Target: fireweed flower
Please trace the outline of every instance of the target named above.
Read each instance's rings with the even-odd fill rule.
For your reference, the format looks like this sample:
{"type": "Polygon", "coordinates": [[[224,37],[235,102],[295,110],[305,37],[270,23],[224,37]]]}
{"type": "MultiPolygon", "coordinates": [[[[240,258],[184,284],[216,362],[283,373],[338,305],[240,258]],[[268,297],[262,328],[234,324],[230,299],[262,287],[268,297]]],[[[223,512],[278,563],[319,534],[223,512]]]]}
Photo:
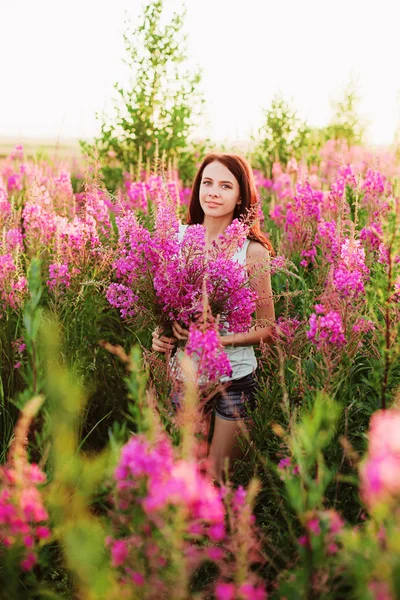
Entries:
{"type": "Polygon", "coordinates": [[[267,600],[267,595],[264,584],[243,583],[241,586],[237,586],[233,583],[227,583],[221,582],[216,584],[215,593],[216,600],[267,600]]]}
{"type": "Polygon", "coordinates": [[[68,264],[63,264],[53,263],[49,265],[49,278],[46,283],[51,290],[63,288],[67,288],[70,286],[71,278],[69,270],[68,264]]]}
{"type": "Polygon", "coordinates": [[[227,354],[225,353],[221,344],[217,330],[208,324],[204,330],[196,324],[192,323],[189,330],[189,334],[185,349],[187,355],[195,360],[197,370],[197,374],[200,380],[205,377],[211,381],[216,381],[223,376],[231,377],[232,369],[227,354]]]}
{"type": "Polygon", "coordinates": [[[290,177],[288,174],[281,174],[275,181],[275,177],[272,185],[271,190],[276,197],[277,197],[280,202],[284,202],[288,199],[292,197],[292,189],[290,177]]]}
{"type": "Polygon", "coordinates": [[[357,319],[352,328],[353,331],[357,333],[359,332],[363,333],[367,333],[375,330],[375,325],[373,321],[365,319],[366,318],[360,318],[358,319],[357,319]]]}
{"type": "Polygon", "coordinates": [[[129,184],[127,194],[130,201],[130,207],[133,211],[138,209],[146,214],[148,211],[148,207],[147,190],[145,182],[133,182],[129,184]]]}
{"type": "Polygon", "coordinates": [[[368,169],[364,177],[364,180],[361,188],[364,193],[363,198],[363,204],[368,207],[369,211],[373,211],[374,217],[383,216],[389,208],[389,205],[386,199],[392,191],[392,187],[386,176],[379,171],[375,171],[372,169],[368,169]]]}
{"type": "Polygon", "coordinates": [[[398,302],[400,302],[400,276],[398,276],[394,284],[394,291],[395,289],[394,299],[398,302]]]}
{"type": "Polygon", "coordinates": [[[167,184],[168,193],[172,201],[175,206],[179,206],[180,201],[179,186],[177,181],[172,181],[168,183],[167,184]]]}
{"type": "Polygon", "coordinates": [[[48,516],[38,486],[46,482],[46,476],[37,465],[28,462],[24,446],[30,421],[29,416],[22,416],[15,430],[15,438],[6,465],[0,467],[0,558],[6,548],[14,548],[22,551],[21,569],[30,570],[37,561],[37,550],[40,543],[50,537],[50,530],[47,526],[48,516]]]}
{"type": "Polygon", "coordinates": [[[7,252],[7,254],[0,255],[0,298],[4,306],[0,306],[0,310],[8,306],[13,309],[19,308],[23,303],[27,290],[27,280],[23,275],[19,275],[19,270],[18,265],[11,254],[7,252]]]}
{"type": "Polygon", "coordinates": [[[341,202],[342,202],[343,196],[347,187],[355,191],[357,187],[357,182],[352,166],[349,164],[339,169],[335,179],[331,184],[329,196],[334,205],[338,207],[341,202]]]}
{"type": "Polygon", "coordinates": [[[278,204],[273,207],[275,208],[270,209],[269,216],[272,221],[279,227],[283,226],[285,222],[285,208],[282,204],[278,204]]]}
{"type": "Polygon", "coordinates": [[[375,251],[379,250],[379,248],[381,241],[383,235],[382,226],[379,222],[373,221],[369,227],[364,227],[360,232],[360,238],[365,244],[368,249],[375,251]]]}
{"type": "Polygon", "coordinates": [[[104,235],[107,235],[110,229],[111,225],[109,214],[109,208],[106,196],[103,191],[96,188],[94,188],[85,193],[84,197],[85,207],[85,217],[86,221],[91,216],[96,226],[97,230],[104,235]]]}
{"type": "Polygon", "coordinates": [[[337,233],[337,226],[335,221],[326,221],[322,220],[318,223],[316,237],[313,245],[320,246],[325,260],[329,263],[334,263],[340,252],[340,242],[337,233]]]}
{"type": "Polygon", "coordinates": [[[318,349],[322,349],[332,347],[341,347],[345,345],[346,341],[341,316],[337,311],[331,310],[322,315],[314,313],[311,314],[309,318],[309,329],[307,332],[307,337],[316,345],[318,349]]]}
{"type": "Polygon", "coordinates": [[[134,305],[138,298],[131,289],[121,284],[114,283],[109,286],[106,293],[106,297],[108,301],[111,305],[120,309],[121,315],[124,318],[133,317],[135,314],[134,305]]]}
{"type": "Polygon", "coordinates": [[[14,149],[10,154],[10,159],[13,160],[18,160],[22,161],[24,158],[24,153],[23,146],[21,145],[16,145],[14,149]]]}
{"type": "Polygon", "coordinates": [[[160,435],[151,442],[142,435],[133,436],[122,448],[119,463],[114,473],[115,489],[112,505],[112,522],[114,526],[113,536],[106,543],[110,546],[114,566],[118,566],[126,575],[133,569],[137,572],[138,561],[135,557],[140,556],[140,564],[146,564],[144,572],[140,573],[142,583],[156,575],[161,567],[167,564],[169,542],[155,532],[162,532],[164,527],[169,525],[178,510],[182,516],[182,525],[184,532],[183,551],[189,561],[193,552],[201,552],[190,543],[194,535],[212,543],[214,539],[221,540],[225,538],[225,510],[220,493],[212,484],[211,480],[201,471],[198,462],[176,458],[170,440],[164,435],[160,435]]]}
{"type": "Polygon", "coordinates": [[[10,228],[6,233],[5,239],[7,251],[11,251],[17,248],[21,249],[23,245],[23,235],[20,228],[10,228]]]}
{"type": "Polygon", "coordinates": [[[60,174],[54,178],[54,183],[56,195],[64,199],[71,200],[73,195],[73,190],[71,180],[71,174],[66,170],[61,170],[60,174]]]}
{"type": "Polygon", "coordinates": [[[382,242],[381,242],[378,247],[378,263],[385,265],[389,265],[389,250],[386,245],[382,242]]]}
{"type": "Polygon", "coordinates": [[[371,418],[368,437],[369,445],[367,457],[360,469],[361,487],[361,495],[368,508],[373,508],[382,502],[400,501],[400,409],[394,409],[376,411],[371,418]]]}
{"type": "Polygon", "coordinates": [[[365,251],[361,244],[361,240],[355,240],[345,239],[341,245],[340,254],[340,259],[334,268],[333,273],[333,282],[340,296],[344,298],[357,298],[365,292],[364,284],[369,278],[369,269],[365,263],[365,251]]]}
{"type": "Polygon", "coordinates": [[[276,331],[278,338],[285,341],[285,343],[290,344],[293,342],[296,332],[302,323],[301,321],[295,318],[286,318],[281,316],[277,319],[276,324],[276,331]]]}
{"type": "Polygon", "coordinates": [[[15,192],[22,191],[23,187],[22,179],[21,175],[17,173],[14,173],[8,177],[7,186],[9,192],[15,192]]]}
{"type": "MultiPolygon", "coordinates": [[[[286,236],[286,244],[289,252],[300,251],[304,257],[310,255],[312,258],[315,254],[313,243],[316,225],[321,218],[323,196],[322,192],[313,189],[307,181],[306,183],[296,185],[296,192],[292,200],[286,203],[286,211],[284,229],[286,236]]],[[[303,266],[309,264],[303,259],[303,266]]]]}
{"type": "MultiPolygon", "coordinates": [[[[155,230],[153,234],[140,224],[132,211],[116,219],[120,238],[120,255],[113,265],[120,284],[131,288],[137,297],[138,319],[146,313],[147,322],[167,324],[175,319],[187,327],[202,313],[204,283],[212,313],[220,316],[220,323],[231,332],[247,331],[250,327],[255,306],[255,295],[248,285],[246,272],[232,257],[245,240],[248,232],[248,225],[235,220],[209,251],[205,253],[205,228],[201,225],[194,225],[186,229],[182,241],[178,241],[179,225],[174,206],[163,188],[157,188],[160,180],[156,179],[157,207],[155,230]]],[[[119,308],[116,296],[112,293],[113,305],[119,308]]]]}
{"type": "Polygon", "coordinates": [[[11,213],[11,205],[7,197],[7,195],[5,191],[1,186],[1,178],[0,181],[0,223],[1,223],[5,222],[11,213]]]}

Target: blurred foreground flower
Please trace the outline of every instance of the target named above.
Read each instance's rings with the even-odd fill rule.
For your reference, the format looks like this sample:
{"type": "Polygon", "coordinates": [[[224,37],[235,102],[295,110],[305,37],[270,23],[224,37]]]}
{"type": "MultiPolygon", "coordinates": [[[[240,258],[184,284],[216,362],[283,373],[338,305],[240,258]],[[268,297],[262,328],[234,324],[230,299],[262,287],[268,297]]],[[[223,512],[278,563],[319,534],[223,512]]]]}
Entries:
{"type": "Polygon", "coordinates": [[[43,401],[38,397],[30,401],[24,409],[15,429],[15,438],[9,454],[7,464],[0,468],[0,557],[6,549],[15,548],[21,551],[22,558],[20,564],[23,570],[29,570],[37,563],[37,550],[41,542],[50,537],[50,530],[47,525],[48,517],[38,486],[46,482],[46,476],[36,464],[29,464],[25,448],[29,427],[34,416],[43,401]]]}
{"type": "Polygon", "coordinates": [[[381,410],[374,413],[370,422],[368,455],[366,461],[362,464],[360,473],[361,481],[361,495],[368,507],[372,509],[377,505],[383,502],[387,502],[391,505],[394,501],[400,502],[400,409],[393,408],[388,410],[381,410]]]}

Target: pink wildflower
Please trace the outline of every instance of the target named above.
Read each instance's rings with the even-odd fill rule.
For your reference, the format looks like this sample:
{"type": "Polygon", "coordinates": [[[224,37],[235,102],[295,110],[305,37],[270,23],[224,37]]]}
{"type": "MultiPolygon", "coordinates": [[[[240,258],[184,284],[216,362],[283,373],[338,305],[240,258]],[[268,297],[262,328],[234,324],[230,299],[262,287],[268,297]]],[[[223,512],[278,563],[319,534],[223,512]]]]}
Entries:
{"type": "Polygon", "coordinates": [[[145,580],[144,576],[140,573],[136,571],[132,573],[132,580],[136,585],[141,586],[144,584],[145,580]]]}
{"type": "Polygon", "coordinates": [[[122,540],[116,540],[113,544],[111,550],[112,559],[112,563],[114,567],[121,566],[125,561],[128,555],[128,548],[126,542],[122,540]]]}
{"type": "Polygon", "coordinates": [[[134,308],[137,298],[131,289],[124,285],[120,284],[112,283],[108,288],[106,293],[106,297],[109,303],[113,306],[120,309],[121,317],[126,318],[134,316],[135,312],[134,308]]]}
{"type": "Polygon", "coordinates": [[[291,458],[289,457],[285,457],[279,461],[278,466],[279,469],[283,470],[291,465],[291,458]]]}
{"type": "Polygon", "coordinates": [[[35,554],[31,552],[21,561],[21,566],[22,570],[27,571],[31,570],[36,563],[37,562],[37,558],[35,554]]]}
{"type": "Polygon", "coordinates": [[[228,357],[224,351],[219,338],[216,328],[209,324],[206,330],[202,331],[198,325],[192,324],[189,330],[188,340],[186,344],[185,351],[189,357],[193,357],[196,361],[198,377],[205,377],[210,381],[215,381],[224,376],[230,376],[232,371],[228,357]]]}
{"type": "Polygon", "coordinates": [[[249,583],[245,583],[240,586],[238,591],[239,593],[239,597],[244,600],[267,600],[267,594],[264,587],[259,585],[253,585],[249,583]]]}
{"type": "Polygon", "coordinates": [[[310,519],[312,520],[308,521],[307,526],[308,530],[312,532],[313,534],[318,535],[322,532],[321,531],[319,519],[310,519]]]}
{"type": "Polygon", "coordinates": [[[218,583],[215,588],[215,592],[216,600],[235,600],[236,593],[236,589],[234,583],[218,583]]]}
{"type": "Polygon", "coordinates": [[[327,347],[334,346],[340,347],[346,344],[346,339],[344,335],[344,331],[341,316],[337,311],[330,311],[323,315],[311,314],[309,318],[309,325],[310,329],[307,332],[307,337],[316,345],[319,350],[327,347]]]}
{"type": "Polygon", "coordinates": [[[51,290],[63,288],[67,288],[70,286],[71,278],[69,270],[68,264],[51,263],[49,267],[49,279],[46,283],[51,290]]]}
{"type": "Polygon", "coordinates": [[[368,455],[360,470],[361,484],[361,494],[364,500],[371,508],[383,501],[390,501],[396,498],[400,498],[400,409],[391,409],[386,411],[378,411],[373,414],[370,422],[368,455]]]}

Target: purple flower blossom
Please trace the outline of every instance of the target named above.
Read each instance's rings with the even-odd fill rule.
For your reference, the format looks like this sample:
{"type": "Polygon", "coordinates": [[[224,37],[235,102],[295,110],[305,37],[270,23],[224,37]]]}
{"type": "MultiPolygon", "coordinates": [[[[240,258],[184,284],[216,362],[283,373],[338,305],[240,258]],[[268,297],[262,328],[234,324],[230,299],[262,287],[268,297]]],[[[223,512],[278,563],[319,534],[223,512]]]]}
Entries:
{"type": "Polygon", "coordinates": [[[389,503],[400,498],[400,409],[393,408],[388,410],[381,410],[374,413],[370,421],[369,438],[369,446],[367,458],[361,466],[360,471],[362,497],[368,506],[373,507],[384,501],[389,503]]]}
{"type": "Polygon", "coordinates": [[[291,465],[291,458],[289,457],[285,457],[279,461],[278,466],[279,469],[283,470],[291,465]]]}
{"type": "Polygon", "coordinates": [[[344,331],[341,316],[337,311],[330,311],[323,315],[319,315],[312,313],[309,318],[309,325],[310,329],[307,332],[307,337],[316,345],[318,349],[323,349],[328,346],[335,346],[340,347],[346,344],[346,339],[344,335],[344,331]]]}
{"type": "Polygon", "coordinates": [[[318,224],[314,244],[321,246],[324,258],[328,263],[333,263],[339,255],[340,249],[340,245],[337,233],[337,226],[335,221],[327,221],[321,220],[318,224]]]}
{"type": "Polygon", "coordinates": [[[355,240],[345,239],[341,246],[340,255],[340,261],[333,270],[333,281],[336,289],[342,297],[356,298],[364,293],[364,284],[369,278],[369,270],[365,263],[365,251],[361,244],[360,240],[355,240]]]}
{"type": "Polygon", "coordinates": [[[62,264],[52,263],[49,267],[49,278],[47,282],[49,289],[54,290],[54,289],[67,288],[70,286],[71,278],[69,270],[68,264],[62,264]]]}
{"type": "Polygon", "coordinates": [[[138,299],[130,288],[122,284],[112,283],[108,288],[106,293],[106,297],[108,301],[112,306],[120,309],[121,316],[124,318],[132,317],[135,315],[135,311],[134,307],[137,300],[138,299]]]}
{"type": "Polygon", "coordinates": [[[190,326],[188,340],[185,349],[186,354],[195,360],[199,379],[206,378],[211,381],[218,381],[220,377],[225,376],[230,377],[232,372],[231,366],[227,355],[224,351],[220,341],[218,333],[215,328],[209,325],[204,330],[195,323],[190,326]]]}
{"type": "MultiPolygon", "coordinates": [[[[120,237],[120,256],[114,263],[116,274],[122,285],[132,289],[139,308],[137,314],[139,319],[147,314],[147,323],[161,321],[167,322],[176,320],[188,327],[202,312],[204,291],[205,287],[212,314],[220,317],[220,323],[232,332],[247,331],[250,327],[255,305],[255,294],[247,283],[247,274],[244,268],[231,258],[246,240],[248,225],[237,220],[232,223],[209,251],[205,253],[205,228],[201,225],[194,225],[187,228],[180,243],[178,239],[179,225],[173,205],[157,179],[153,183],[157,192],[157,208],[155,232],[151,233],[140,224],[132,211],[116,219],[120,237]]],[[[118,307],[117,298],[113,295],[113,306],[118,307]]]]}
{"type": "Polygon", "coordinates": [[[23,146],[21,145],[16,145],[12,152],[10,154],[10,159],[13,160],[20,160],[22,161],[24,157],[24,153],[23,146]]]}
{"type": "Polygon", "coordinates": [[[364,227],[360,232],[360,239],[364,241],[371,250],[375,251],[379,249],[379,247],[383,233],[381,224],[378,222],[372,222],[369,227],[364,227]]]}
{"type": "Polygon", "coordinates": [[[331,186],[330,196],[336,205],[338,205],[342,202],[344,193],[347,187],[348,187],[354,190],[357,188],[357,183],[355,175],[352,167],[349,163],[348,165],[339,169],[336,177],[331,186]]]}
{"type": "Polygon", "coordinates": [[[148,207],[147,190],[145,182],[133,182],[129,184],[128,191],[128,197],[130,201],[130,210],[136,210],[138,209],[144,213],[148,213],[148,207]]]}

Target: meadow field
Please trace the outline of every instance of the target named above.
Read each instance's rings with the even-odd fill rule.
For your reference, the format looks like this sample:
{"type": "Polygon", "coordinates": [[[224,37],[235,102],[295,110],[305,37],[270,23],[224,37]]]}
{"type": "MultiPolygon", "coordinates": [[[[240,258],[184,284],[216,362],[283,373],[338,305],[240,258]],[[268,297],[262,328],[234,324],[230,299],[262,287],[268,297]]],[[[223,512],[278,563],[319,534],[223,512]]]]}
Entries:
{"type": "MultiPolygon", "coordinates": [[[[263,169],[251,155],[260,203],[259,219],[276,252],[269,262],[276,314],[273,343],[257,349],[259,389],[251,427],[243,426],[243,458],[235,463],[224,485],[215,486],[209,474],[201,426],[202,394],[190,376],[185,389],[185,409],[177,415],[170,407],[171,377],[166,360],[151,350],[152,307],[162,300],[159,286],[142,305],[141,283],[136,276],[138,265],[150,271],[186,218],[191,185],[173,162],[159,157],[125,170],[111,151],[107,167],[121,167],[121,182],[110,188],[98,163],[60,146],[55,153],[2,144],[0,164],[0,598],[173,599],[259,600],[264,599],[400,599],[400,163],[395,152],[329,140],[316,150],[263,169]]],[[[202,357],[209,324],[205,324],[190,353],[202,357]]],[[[175,289],[173,275],[167,275],[163,290],[175,289]]],[[[172,256],[157,269],[174,264],[172,256]]]]}

